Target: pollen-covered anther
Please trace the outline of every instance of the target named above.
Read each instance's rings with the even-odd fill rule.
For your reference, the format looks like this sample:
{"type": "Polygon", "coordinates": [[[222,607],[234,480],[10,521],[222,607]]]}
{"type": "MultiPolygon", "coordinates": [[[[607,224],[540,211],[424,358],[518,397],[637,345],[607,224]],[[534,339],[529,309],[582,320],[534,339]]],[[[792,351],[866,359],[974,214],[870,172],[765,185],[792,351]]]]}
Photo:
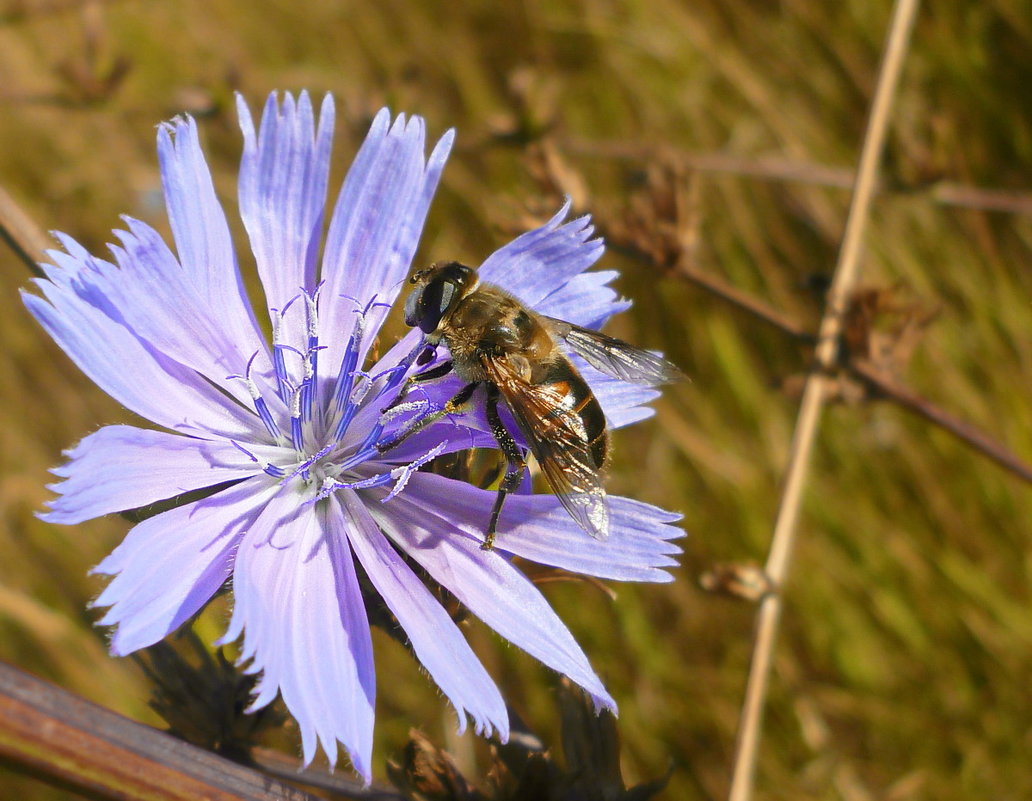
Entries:
{"type": "Polygon", "coordinates": [[[427,399],[411,401],[401,403],[387,408],[381,414],[380,421],[385,425],[392,421],[398,417],[411,412],[418,412],[422,414],[429,414],[436,410],[436,405],[431,401],[427,399]]]}
{"type": "Polygon", "coordinates": [[[290,473],[290,477],[294,477],[299,475],[306,481],[310,480],[313,473],[320,473],[325,471],[325,466],[320,464],[324,458],[337,447],[337,443],[330,443],[314,454],[296,466],[292,473],[290,473]]]}
{"type": "Polygon", "coordinates": [[[293,390],[290,401],[290,413],[291,435],[292,444],[296,451],[302,452],[304,448],[304,439],[301,416],[302,415],[301,406],[304,384],[293,390]]]}
{"type": "MultiPolygon", "coordinates": [[[[324,349],[319,343],[318,302],[323,283],[321,282],[312,293],[304,292],[306,322],[307,344],[305,356],[305,375],[311,385],[309,396],[315,396],[315,384],[318,373],[318,352],[324,349]]],[[[311,411],[310,405],[306,410],[306,419],[310,419],[311,411]]]]}
{"type": "Polygon", "coordinates": [[[380,502],[385,502],[394,498],[404,489],[412,475],[421,467],[442,453],[447,443],[442,442],[437,445],[415,460],[369,477],[348,482],[340,481],[335,479],[330,482],[324,482],[323,487],[315,500],[319,500],[340,489],[370,489],[386,485],[393,481],[395,486],[380,502]]]}
{"type": "Polygon", "coordinates": [[[443,441],[415,461],[391,471],[391,475],[396,481],[395,485],[387,496],[384,497],[381,502],[385,503],[398,495],[406,486],[410,478],[418,469],[432,460],[442,453],[446,444],[443,441]]]}

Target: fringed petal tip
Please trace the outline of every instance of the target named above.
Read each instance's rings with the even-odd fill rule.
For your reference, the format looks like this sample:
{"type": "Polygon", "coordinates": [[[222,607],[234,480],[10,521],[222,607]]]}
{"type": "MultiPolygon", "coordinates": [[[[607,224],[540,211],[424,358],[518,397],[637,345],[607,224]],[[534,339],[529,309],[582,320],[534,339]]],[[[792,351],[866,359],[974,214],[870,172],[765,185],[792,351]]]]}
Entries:
{"type": "Polygon", "coordinates": [[[63,256],[66,254],[76,259],[85,261],[91,258],[90,253],[71,236],[63,232],[56,230],[50,230],[50,235],[55,238],[63,250],[52,249],[48,249],[44,252],[47,257],[52,259],[56,256],[63,256]]]}
{"type": "MultiPolygon", "coordinates": [[[[270,114],[282,116],[289,119],[294,117],[295,113],[300,112],[301,117],[310,115],[313,109],[311,95],[307,89],[303,89],[296,94],[285,90],[273,90],[267,95],[263,109],[263,118],[270,114]]],[[[234,100],[242,129],[244,120],[251,121],[252,117],[245,95],[239,91],[234,91],[234,100]]],[[[324,109],[334,106],[332,93],[326,92],[323,96],[321,107],[324,109]]]]}
{"type": "MultiPolygon", "coordinates": [[[[87,575],[113,576],[118,574],[123,568],[121,562],[116,558],[117,548],[100,562],[88,569],[87,575]]],[[[108,604],[99,603],[103,593],[89,603],[90,608],[102,607],[108,604]]]]}
{"type": "Polygon", "coordinates": [[[461,736],[465,734],[471,722],[475,735],[486,740],[494,740],[502,744],[508,743],[510,735],[510,730],[507,712],[500,720],[494,721],[487,720],[476,717],[470,712],[459,711],[452,707],[453,711],[456,712],[456,733],[461,736]]]}
{"type": "MultiPolygon", "coordinates": [[[[565,295],[566,287],[600,258],[604,250],[604,242],[599,238],[591,239],[594,229],[588,214],[563,223],[570,207],[569,199],[555,216],[544,224],[519,236],[494,252],[480,265],[479,272],[483,280],[495,284],[518,297],[524,303],[537,308],[554,294],[560,302],[565,295]]],[[[589,319],[575,314],[576,319],[567,318],[578,324],[586,324],[589,319]]],[[[607,288],[605,292],[613,296],[613,291],[607,288]]]]}
{"type": "Polygon", "coordinates": [[[618,717],[619,711],[616,701],[607,693],[603,695],[597,695],[593,693],[589,693],[593,706],[595,714],[598,715],[605,711],[610,712],[614,717],[618,717]]]}
{"type": "Polygon", "coordinates": [[[156,126],[159,146],[159,154],[162,147],[174,148],[178,143],[178,139],[185,135],[196,134],[196,122],[190,114],[184,112],[176,115],[169,119],[161,122],[156,126]]]}

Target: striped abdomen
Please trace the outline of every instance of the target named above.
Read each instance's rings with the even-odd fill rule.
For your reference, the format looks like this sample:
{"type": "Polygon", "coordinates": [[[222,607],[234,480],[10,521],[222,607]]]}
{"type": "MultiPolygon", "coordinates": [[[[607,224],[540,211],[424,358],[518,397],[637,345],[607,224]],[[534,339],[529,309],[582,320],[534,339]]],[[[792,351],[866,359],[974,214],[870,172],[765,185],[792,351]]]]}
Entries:
{"type": "Polygon", "coordinates": [[[596,468],[601,468],[605,463],[608,453],[608,441],[606,419],[601,407],[587,383],[579,373],[571,362],[563,357],[554,361],[539,382],[540,386],[548,386],[554,395],[559,399],[555,415],[569,414],[577,416],[583,428],[583,434],[596,468]]]}

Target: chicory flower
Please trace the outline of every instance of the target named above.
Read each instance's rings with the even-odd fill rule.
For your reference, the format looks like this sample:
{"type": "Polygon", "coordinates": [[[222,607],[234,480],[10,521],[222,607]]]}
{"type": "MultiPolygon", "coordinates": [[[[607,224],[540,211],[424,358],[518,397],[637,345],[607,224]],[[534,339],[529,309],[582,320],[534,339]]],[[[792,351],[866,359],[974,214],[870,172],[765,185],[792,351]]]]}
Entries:
{"type": "MultiPolygon", "coordinates": [[[[508,499],[493,552],[479,548],[495,494],[418,469],[440,453],[493,444],[480,416],[440,421],[384,455],[376,449],[396,432],[404,416],[385,412],[410,374],[421,347],[415,331],[370,366],[370,348],[402,287],[453,139],[449,130],[426,157],[424,120],[379,111],[338,195],[321,247],[335,107],[327,96],[317,116],[307,94],[269,97],[257,131],[244,101],[237,101],[244,144],[239,183],[239,208],[265,297],[270,343],[247,296],[224,212],[216,196],[193,119],[181,117],[159,127],[157,146],[175,253],[151,226],[127,217],[107,260],[94,256],[65,234],[25,304],[76,364],[109,395],[163,431],[118,424],[104,427],[68,451],[45,519],[65,525],[207,489],[207,495],[139,522],[94,572],[113,577],[94,605],[108,609],[100,623],[112,627],[111,652],[122,656],[157,642],[195,614],[229,580],[235,607],[223,643],[241,640],[241,662],[260,675],[251,709],[259,709],[280,695],[299,725],[306,765],[322,746],[332,764],[342,743],[356,771],[370,781],[375,681],[369,624],[356,573],[356,561],[403,629],[415,654],[457,710],[460,731],[471,718],[477,732],[506,740],[509,720],[501,694],[445,610],[409,564],[414,563],[498,633],[581,686],[601,709],[616,707],[572,636],[538,590],[512,563],[513,556],[617,581],[667,581],[680,530],[669,525],[677,515],[611,495],[610,539],[601,544],[584,533],[550,494],[520,494],[508,499]]],[[[551,221],[506,245],[483,262],[480,274],[543,313],[595,328],[626,305],[607,285],[613,272],[584,272],[603,252],[586,218],[564,223],[565,207],[551,221]]],[[[608,378],[579,362],[613,426],[647,417],[654,391],[608,378]]],[[[446,380],[422,388],[406,408],[441,403],[455,391],[446,380]]]]}

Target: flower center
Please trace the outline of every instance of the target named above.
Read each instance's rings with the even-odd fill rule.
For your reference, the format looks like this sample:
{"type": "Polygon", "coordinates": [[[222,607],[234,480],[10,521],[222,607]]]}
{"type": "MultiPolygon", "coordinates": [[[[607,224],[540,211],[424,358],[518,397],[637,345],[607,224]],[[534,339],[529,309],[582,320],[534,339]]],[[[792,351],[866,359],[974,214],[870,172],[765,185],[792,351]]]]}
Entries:
{"type": "Polygon", "coordinates": [[[276,399],[265,398],[253,373],[257,353],[250,358],[243,376],[233,376],[246,382],[256,412],[283,457],[264,461],[238,445],[270,475],[283,481],[299,480],[313,490],[317,501],[342,488],[362,489],[383,486],[393,481],[395,485],[385,500],[399,493],[413,472],[443,451],[444,442],[406,464],[385,466],[379,446],[393,437],[384,428],[400,411],[412,411],[413,403],[386,414],[378,413],[360,437],[346,436],[362,409],[374,405],[386,409],[399,391],[418,354],[425,348],[422,342],[394,366],[371,374],[360,368],[367,315],[374,307],[388,305],[373,299],[363,307],[355,300],[357,317],[330,392],[320,382],[318,358],[325,347],[319,343],[318,308],[320,287],[311,293],[303,291],[278,311],[274,324],[272,356],[273,375],[263,382],[276,399]],[[299,346],[282,340],[282,332],[288,328],[299,330],[301,326],[286,326],[287,315],[304,313],[304,341],[299,346]]]}

